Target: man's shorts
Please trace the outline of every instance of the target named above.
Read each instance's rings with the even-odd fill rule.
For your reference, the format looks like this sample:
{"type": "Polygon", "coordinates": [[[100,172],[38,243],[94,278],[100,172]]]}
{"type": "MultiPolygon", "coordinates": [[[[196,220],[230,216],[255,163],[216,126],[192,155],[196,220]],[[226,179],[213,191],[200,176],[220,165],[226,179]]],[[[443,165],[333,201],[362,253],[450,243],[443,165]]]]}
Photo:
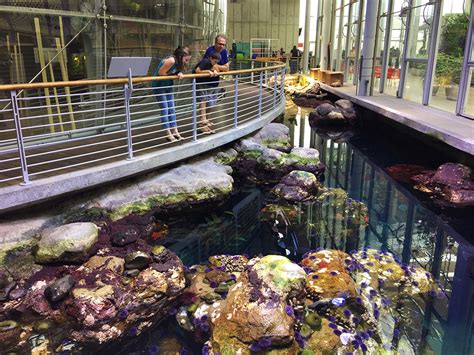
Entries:
{"type": "Polygon", "coordinates": [[[217,87],[205,87],[207,86],[201,87],[197,86],[197,93],[196,91],[197,98],[197,102],[206,102],[208,107],[213,107],[217,105],[217,97],[219,92],[219,88],[217,87]]]}

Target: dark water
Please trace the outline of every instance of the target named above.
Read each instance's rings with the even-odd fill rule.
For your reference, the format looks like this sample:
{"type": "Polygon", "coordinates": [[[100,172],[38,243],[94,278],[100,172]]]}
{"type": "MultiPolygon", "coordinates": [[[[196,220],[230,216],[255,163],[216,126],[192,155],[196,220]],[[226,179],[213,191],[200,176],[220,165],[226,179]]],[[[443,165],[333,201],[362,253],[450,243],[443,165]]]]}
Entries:
{"type": "MultiPolygon", "coordinates": [[[[168,219],[169,233],[164,245],[176,252],[187,266],[207,260],[208,256],[218,254],[244,254],[253,255],[278,253],[298,261],[306,251],[320,247],[347,250],[359,250],[367,246],[392,252],[403,262],[422,267],[434,275],[444,293],[443,297],[426,299],[419,297],[407,301],[408,318],[404,320],[404,332],[417,354],[474,354],[474,214],[472,209],[456,210],[437,206],[427,197],[395,181],[384,172],[385,167],[398,163],[420,164],[433,168],[449,160],[445,154],[397,132],[391,127],[364,121],[359,132],[341,135],[318,133],[309,128],[305,114],[294,108],[286,114],[284,122],[289,126],[294,146],[313,147],[319,150],[321,159],[327,167],[324,184],[329,187],[344,189],[352,199],[364,202],[368,208],[368,224],[342,214],[337,206],[308,204],[278,207],[279,214],[268,208],[276,202],[267,188],[257,186],[243,180],[237,180],[235,192],[225,204],[203,212],[193,212],[184,217],[168,219]]],[[[121,353],[154,353],[154,347],[166,333],[173,333],[176,327],[172,318],[167,324],[136,339],[120,349],[121,353]]],[[[192,341],[178,331],[183,346],[191,353],[199,353],[192,341]]]]}

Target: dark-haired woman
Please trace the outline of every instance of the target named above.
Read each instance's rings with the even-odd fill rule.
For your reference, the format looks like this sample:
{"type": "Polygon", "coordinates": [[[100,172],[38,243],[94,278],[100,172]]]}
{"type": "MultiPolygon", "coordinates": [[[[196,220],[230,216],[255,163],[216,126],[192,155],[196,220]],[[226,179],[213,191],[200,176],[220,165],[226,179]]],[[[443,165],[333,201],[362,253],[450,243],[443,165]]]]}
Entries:
{"type": "MultiPolygon", "coordinates": [[[[153,91],[161,109],[161,121],[166,131],[166,137],[168,141],[172,142],[183,139],[182,138],[178,131],[176,123],[176,115],[173,88],[173,80],[169,79],[165,80],[160,80],[152,81],[153,91]]],[[[185,69],[191,58],[189,47],[185,46],[180,46],[174,50],[173,56],[168,56],[162,59],[159,63],[153,74],[155,76],[164,76],[177,75],[180,80],[183,76],[183,72],[185,69]]]]}

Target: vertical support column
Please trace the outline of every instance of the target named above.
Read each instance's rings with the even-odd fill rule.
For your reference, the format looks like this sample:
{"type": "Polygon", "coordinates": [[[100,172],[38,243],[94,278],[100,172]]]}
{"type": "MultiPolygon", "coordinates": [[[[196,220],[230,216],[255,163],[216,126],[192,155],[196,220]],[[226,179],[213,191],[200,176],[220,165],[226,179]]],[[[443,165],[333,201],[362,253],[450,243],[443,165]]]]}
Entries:
{"type": "MultiPolygon", "coordinates": [[[[252,70],[251,75],[251,81],[250,81],[252,85],[254,82],[254,74],[252,70]]],[[[255,62],[254,60],[251,60],[251,68],[253,71],[255,62]]]]}
{"type": "Polygon", "coordinates": [[[459,88],[458,98],[455,111],[456,115],[460,115],[464,112],[464,108],[466,99],[466,95],[467,87],[471,81],[471,75],[469,74],[469,70],[470,66],[468,64],[471,60],[471,55],[474,45],[473,40],[474,34],[474,0],[471,4],[470,13],[470,18],[466,41],[466,44],[464,50],[464,57],[461,74],[459,88]]]}
{"type": "Polygon", "coordinates": [[[380,82],[379,87],[379,92],[382,93],[384,92],[385,83],[387,75],[389,58],[390,58],[390,42],[392,27],[392,15],[394,4],[394,0],[389,0],[388,8],[386,14],[386,23],[384,39],[383,57],[382,62],[382,66],[380,82]]]}
{"type": "Polygon", "coordinates": [[[262,114],[262,103],[263,85],[263,72],[260,72],[259,87],[259,91],[258,108],[258,118],[261,118],[262,114]]]}
{"type": "Polygon", "coordinates": [[[305,15],[304,36],[304,48],[302,62],[302,74],[307,74],[308,72],[309,51],[310,43],[309,37],[310,33],[310,27],[311,5],[311,0],[306,0],[306,11],[305,15]]]}
{"type": "Polygon", "coordinates": [[[23,179],[23,183],[20,185],[27,185],[30,183],[29,179],[28,168],[26,159],[26,155],[24,147],[20,116],[18,106],[17,92],[13,89],[10,93],[11,97],[12,109],[15,126],[16,132],[17,144],[20,161],[23,179]]]}
{"type": "Polygon", "coordinates": [[[234,128],[237,128],[238,124],[238,75],[235,75],[234,80],[234,128]]]}
{"type": "Polygon", "coordinates": [[[332,0],[320,0],[323,1],[322,8],[323,15],[322,20],[322,33],[321,46],[320,65],[320,69],[323,70],[329,69],[330,65],[328,61],[329,39],[329,35],[331,31],[331,6],[332,0]]]}
{"type": "Polygon", "coordinates": [[[133,153],[132,136],[131,127],[130,104],[130,100],[132,93],[133,87],[131,74],[131,70],[129,67],[128,78],[128,83],[124,84],[124,99],[125,107],[126,123],[127,135],[128,155],[127,160],[133,160],[133,153]]]}
{"type": "Polygon", "coordinates": [[[276,106],[277,90],[277,73],[275,70],[274,77],[274,86],[273,91],[274,89],[273,95],[274,93],[273,98],[273,107],[275,110],[276,106]]]}
{"type": "Polygon", "coordinates": [[[429,104],[431,97],[431,89],[432,83],[435,73],[435,61],[437,53],[438,47],[438,34],[440,27],[441,7],[442,3],[437,1],[434,5],[434,9],[433,20],[431,26],[431,36],[430,40],[428,56],[428,60],[426,72],[424,79],[424,84],[423,91],[422,104],[427,106],[429,104]]]}
{"type": "Polygon", "coordinates": [[[360,71],[361,63],[359,62],[360,48],[361,41],[362,25],[363,8],[365,3],[365,0],[359,0],[358,17],[356,21],[357,21],[357,35],[355,41],[355,53],[354,70],[353,83],[355,86],[358,82],[358,77],[360,77],[360,71]]]}
{"type": "Polygon", "coordinates": [[[352,12],[353,8],[353,4],[349,4],[348,7],[349,8],[347,25],[346,34],[345,52],[344,65],[344,78],[346,82],[348,77],[349,71],[349,54],[351,50],[350,46],[351,38],[352,12]]]}
{"type": "Polygon", "coordinates": [[[360,69],[360,80],[358,90],[358,96],[367,96],[369,92],[374,60],[373,56],[374,54],[376,30],[377,30],[377,20],[378,2],[374,1],[367,1],[366,8],[365,24],[363,46],[361,55],[364,59],[360,69]]]}
{"type": "Polygon", "coordinates": [[[193,78],[192,83],[192,108],[193,136],[193,141],[197,141],[197,107],[196,88],[196,78],[193,78]]]}
{"type": "Polygon", "coordinates": [[[412,8],[413,2],[410,0],[407,11],[408,13],[406,21],[406,26],[404,39],[404,43],[402,52],[401,65],[399,85],[397,91],[396,95],[399,99],[403,97],[404,86],[406,75],[408,62],[407,61],[409,41],[409,37],[411,33],[410,29],[411,25],[412,17],[412,8]]]}

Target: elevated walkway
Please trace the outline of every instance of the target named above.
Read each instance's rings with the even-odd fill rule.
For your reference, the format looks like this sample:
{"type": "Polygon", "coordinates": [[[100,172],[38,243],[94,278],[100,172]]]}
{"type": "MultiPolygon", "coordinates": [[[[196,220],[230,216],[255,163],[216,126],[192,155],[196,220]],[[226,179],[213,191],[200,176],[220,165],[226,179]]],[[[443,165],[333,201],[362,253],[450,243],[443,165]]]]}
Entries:
{"type": "MultiPolygon", "coordinates": [[[[124,105],[124,95],[117,83],[108,85],[107,91],[94,92],[88,82],[88,90],[83,90],[70,94],[71,100],[65,95],[58,95],[58,107],[44,105],[41,85],[36,83],[35,95],[25,95],[20,104],[8,106],[1,111],[3,118],[0,123],[0,160],[0,213],[27,206],[65,194],[90,188],[150,171],[200,154],[227,144],[259,129],[284,112],[285,103],[282,82],[284,76],[284,65],[273,63],[258,68],[227,72],[219,87],[225,90],[225,94],[208,118],[213,122],[214,135],[200,132],[201,113],[198,102],[204,97],[195,83],[195,78],[208,74],[186,75],[191,80],[174,86],[177,115],[177,125],[184,140],[173,142],[167,141],[164,128],[160,120],[160,111],[155,94],[148,85],[138,86],[158,77],[140,78],[129,102],[124,105]],[[68,99],[74,108],[66,113],[57,107],[69,108],[68,99]],[[76,117],[74,121],[68,119],[72,113],[76,117]],[[128,104],[130,108],[128,112],[125,108],[128,104]]],[[[17,93],[21,89],[11,85],[13,91],[17,93]]],[[[1,100],[3,107],[8,100],[1,100]]],[[[56,98],[52,94],[50,100],[56,98]]]]}
{"type": "Polygon", "coordinates": [[[356,95],[356,86],[337,87],[337,88],[321,83],[321,88],[333,94],[342,98],[347,99],[358,105],[366,108],[403,125],[441,141],[453,147],[474,156],[474,121],[458,116],[454,114],[431,107],[385,94],[376,93],[372,96],[363,97],[356,95]]]}

